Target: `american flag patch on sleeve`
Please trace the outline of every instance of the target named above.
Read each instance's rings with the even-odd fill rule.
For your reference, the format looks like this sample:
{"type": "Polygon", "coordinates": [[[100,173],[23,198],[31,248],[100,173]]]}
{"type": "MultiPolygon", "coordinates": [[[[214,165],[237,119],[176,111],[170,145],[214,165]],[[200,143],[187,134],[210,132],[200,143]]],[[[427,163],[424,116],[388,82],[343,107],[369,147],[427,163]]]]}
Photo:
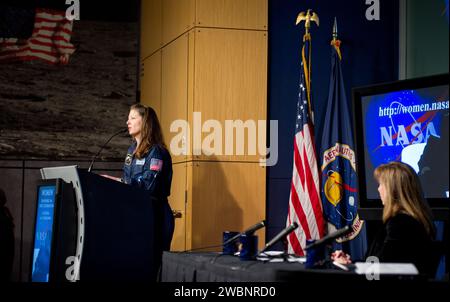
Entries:
{"type": "Polygon", "coordinates": [[[150,170],[155,171],[161,171],[163,164],[163,160],[155,158],[152,158],[150,162],[150,170]]]}

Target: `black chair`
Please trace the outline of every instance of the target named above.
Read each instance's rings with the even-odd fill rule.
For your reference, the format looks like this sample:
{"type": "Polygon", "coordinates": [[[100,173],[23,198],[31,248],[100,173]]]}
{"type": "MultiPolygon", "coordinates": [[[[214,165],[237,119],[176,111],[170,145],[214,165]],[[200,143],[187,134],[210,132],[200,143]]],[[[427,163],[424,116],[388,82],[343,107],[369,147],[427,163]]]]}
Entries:
{"type": "Polygon", "coordinates": [[[431,243],[431,252],[429,264],[425,273],[426,274],[428,278],[433,279],[435,278],[442,258],[445,254],[446,248],[445,250],[445,245],[443,241],[433,240],[431,243]]]}

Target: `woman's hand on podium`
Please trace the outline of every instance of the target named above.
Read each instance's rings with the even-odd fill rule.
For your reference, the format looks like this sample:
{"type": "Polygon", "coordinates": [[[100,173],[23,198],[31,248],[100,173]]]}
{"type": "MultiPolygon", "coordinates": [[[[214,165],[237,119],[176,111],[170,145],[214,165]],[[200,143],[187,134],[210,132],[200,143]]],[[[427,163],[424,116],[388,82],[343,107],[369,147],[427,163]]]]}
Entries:
{"type": "Polygon", "coordinates": [[[107,178],[120,182],[122,182],[122,179],[117,177],[112,176],[105,174],[99,174],[102,176],[106,178],[107,178]]]}

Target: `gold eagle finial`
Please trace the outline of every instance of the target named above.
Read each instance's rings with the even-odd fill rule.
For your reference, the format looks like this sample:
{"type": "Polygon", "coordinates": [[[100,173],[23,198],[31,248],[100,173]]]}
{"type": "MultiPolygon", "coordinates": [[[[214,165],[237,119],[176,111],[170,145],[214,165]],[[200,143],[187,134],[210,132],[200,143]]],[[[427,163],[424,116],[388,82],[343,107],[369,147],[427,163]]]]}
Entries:
{"type": "Polygon", "coordinates": [[[319,18],[317,14],[310,9],[308,9],[306,13],[304,12],[300,12],[297,17],[296,24],[297,26],[301,21],[305,20],[305,24],[306,34],[309,34],[309,29],[311,25],[311,21],[316,22],[316,25],[319,26],[319,18]]]}

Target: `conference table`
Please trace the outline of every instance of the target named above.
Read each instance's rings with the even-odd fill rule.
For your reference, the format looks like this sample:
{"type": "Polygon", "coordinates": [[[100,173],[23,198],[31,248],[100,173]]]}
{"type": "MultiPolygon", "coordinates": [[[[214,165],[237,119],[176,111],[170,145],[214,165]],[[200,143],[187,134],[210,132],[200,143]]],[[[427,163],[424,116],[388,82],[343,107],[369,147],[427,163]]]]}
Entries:
{"type": "Polygon", "coordinates": [[[321,268],[305,268],[305,263],[282,261],[284,262],[274,262],[253,260],[249,261],[242,261],[238,256],[228,255],[223,255],[217,252],[164,252],[162,262],[161,277],[160,281],[165,282],[287,282],[303,280],[313,281],[316,280],[335,282],[340,281],[344,282],[362,280],[366,280],[365,275],[359,275],[353,272],[331,267],[321,268]]]}
{"type": "Polygon", "coordinates": [[[382,294],[394,292],[403,296],[406,292],[413,296],[417,293],[428,292],[447,292],[449,285],[448,280],[444,281],[429,280],[420,275],[382,274],[378,280],[369,278],[363,274],[358,274],[353,270],[345,271],[335,267],[330,263],[321,268],[306,268],[304,263],[294,262],[272,262],[255,260],[249,261],[242,261],[238,256],[226,255],[216,252],[163,252],[162,265],[159,279],[161,286],[169,286],[169,291],[183,291],[196,291],[203,290],[215,295],[226,290],[241,290],[241,294],[246,290],[273,290],[275,295],[279,297],[289,297],[294,294],[312,294],[324,297],[331,297],[339,293],[367,295],[382,294]]]}

